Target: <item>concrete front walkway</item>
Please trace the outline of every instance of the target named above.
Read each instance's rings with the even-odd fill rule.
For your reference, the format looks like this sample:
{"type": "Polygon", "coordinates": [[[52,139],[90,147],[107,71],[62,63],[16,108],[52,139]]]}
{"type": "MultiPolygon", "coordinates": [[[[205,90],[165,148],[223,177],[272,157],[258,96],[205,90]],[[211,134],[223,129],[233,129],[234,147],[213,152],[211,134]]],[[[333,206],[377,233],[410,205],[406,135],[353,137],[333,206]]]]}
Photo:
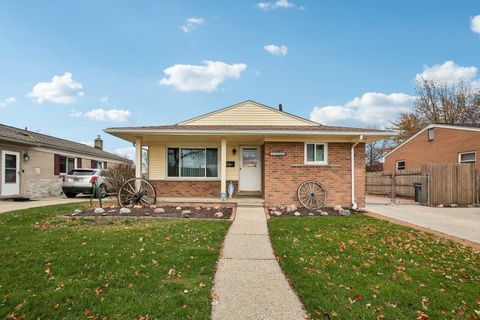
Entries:
{"type": "Polygon", "coordinates": [[[263,207],[245,207],[239,206],[235,220],[229,230],[224,243],[223,255],[221,256],[215,277],[212,319],[305,319],[305,313],[301,303],[289,284],[274,256],[268,233],[266,218],[263,207]]]}
{"type": "Polygon", "coordinates": [[[473,242],[480,243],[480,208],[443,208],[429,207],[417,205],[388,205],[380,203],[367,203],[365,208],[369,211],[380,215],[402,221],[449,235],[459,238],[468,240],[473,242]]]}

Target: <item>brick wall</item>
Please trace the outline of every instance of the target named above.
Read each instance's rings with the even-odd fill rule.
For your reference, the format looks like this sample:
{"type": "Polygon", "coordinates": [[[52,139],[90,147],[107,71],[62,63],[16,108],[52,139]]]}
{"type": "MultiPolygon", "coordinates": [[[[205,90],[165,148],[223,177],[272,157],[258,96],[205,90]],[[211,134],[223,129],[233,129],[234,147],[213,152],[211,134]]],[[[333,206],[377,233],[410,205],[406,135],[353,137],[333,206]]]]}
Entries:
{"type": "Polygon", "coordinates": [[[480,132],[442,128],[435,128],[435,137],[433,141],[428,141],[428,129],[401,147],[385,158],[384,171],[391,171],[395,170],[397,160],[406,160],[406,169],[412,169],[419,168],[424,163],[458,163],[458,154],[462,152],[477,151],[476,168],[478,172],[480,168],[480,132]]]}
{"type": "MultiPolygon", "coordinates": [[[[297,197],[297,188],[304,180],[317,180],[324,185],[328,193],[327,206],[331,207],[337,204],[347,207],[351,207],[351,143],[328,143],[328,165],[320,166],[304,165],[304,142],[266,142],[264,146],[264,188],[265,202],[267,206],[273,206],[293,204],[299,204],[297,197]],[[272,156],[269,154],[275,151],[282,151],[286,153],[284,157],[272,156]]],[[[365,203],[364,199],[365,185],[365,144],[361,143],[355,149],[355,161],[356,201],[359,206],[363,207],[365,203]]]]}
{"type": "Polygon", "coordinates": [[[158,197],[220,197],[220,181],[180,181],[158,180],[154,180],[152,183],[156,190],[158,197]]]}

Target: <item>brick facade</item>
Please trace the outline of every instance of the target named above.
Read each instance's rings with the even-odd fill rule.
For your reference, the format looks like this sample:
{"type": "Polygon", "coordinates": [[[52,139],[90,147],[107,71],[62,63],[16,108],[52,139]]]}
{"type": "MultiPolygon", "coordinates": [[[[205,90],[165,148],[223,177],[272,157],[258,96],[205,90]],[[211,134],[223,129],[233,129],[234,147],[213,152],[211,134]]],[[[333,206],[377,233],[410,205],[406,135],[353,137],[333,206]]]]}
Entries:
{"type": "Polygon", "coordinates": [[[435,130],[435,137],[433,141],[428,141],[428,130],[426,130],[393,152],[385,158],[384,171],[391,171],[395,170],[397,160],[405,160],[407,170],[418,168],[425,163],[458,163],[458,159],[459,153],[465,152],[476,151],[476,168],[478,172],[480,168],[480,132],[446,128],[441,128],[437,127],[435,130]]]}
{"type": "MultiPolygon", "coordinates": [[[[262,183],[262,189],[266,206],[273,206],[293,204],[299,205],[297,198],[297,188],[305,180],[317,180],[323,184],[327,190],[328,194],[327,206],[331,207],[339,203],[346,208],[351,208],[351,143],[328,143],[328,165],[320,166],[304,165],[304,142],[265,142],[262,148],[263,164],[262,172],[263,176],[262,183]],[[270,152],[284,151],[286,156],[271,156],[270,152]]],[[[193,180],[189,181],[165,180],[153,180],[152,182],[157,191],[157,197],[219,197],[220,191],[220,181],[209,181],[193,180]]],[[[365,188],[365,144],[361,143],[355,149],[356,202],[362,208],[365,204],[364,198],[365,188]]],[[[238,191],[238,182],[234,181],[236,191],[238,191]]]]}
{"type": "MultiPolygon", "coordinates": [[[[265,205],[272,206],[295,204],[299,204],[297,197],[297,188],[305,180],[317,180],[324,185],[328,193],[327,206],[331,207],[337,204],[347,207],[351,207],[351,143],[328,143],[328,165],[324,166],[304,165],[304,142],[265,142],[264,149],[264,189],[265,205]],[[270,152],[284,151],[286,156],[271,156],[270,152]]],[[[362,208],[365,203],[364,197],[365,189],[365,144],[361,143],[355,149],[355,165],[356,203],[362,208]]]]}

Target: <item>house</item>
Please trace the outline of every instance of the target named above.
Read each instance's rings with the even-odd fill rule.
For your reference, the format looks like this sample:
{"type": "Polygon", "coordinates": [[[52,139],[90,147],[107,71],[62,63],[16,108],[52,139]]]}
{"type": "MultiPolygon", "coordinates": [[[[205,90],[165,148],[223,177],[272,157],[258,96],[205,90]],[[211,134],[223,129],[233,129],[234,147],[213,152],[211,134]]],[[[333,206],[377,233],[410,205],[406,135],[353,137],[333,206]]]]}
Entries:
{"type": "MultiPolygon", "coordinates": [[[[300,184],[307,180],[316,180],[324,186],[328,193],[327,206],[340,205],[350,207],[355,203],[360,206],[364,205],[365,159],[365,142],[389,137],[394,133],[380,130],[325,126],[283,111],[280,105],[278,110],[253,101],[246,101],[173,125],[109,128],[105,132],[134,143],[136,147],[136,163],[142,163],[142,146],[148,146],[148,178],[157,189],[157,197],[207,197],[219,199],[221,193],[226,192],[228,183],[233,182],[237,196],[244,195],[262,197],[267,206],[298,204],[297,191],[300,184]]],[[[141,171],[137,168],[136,176],[141,177],[141,171]]]]}
{"type": "Polygon", "coordinates": [[[0,152],[1,156],[0,169],[0,198],[12,198],[16,197],[31,198],[61,195],[61,177],[74,168],[107,168],[112,165],[129,161],[119,156],[103,151],[103,142],[99,135],[95,141],[95,148],[83,144],[27,130],[0,124],[0,152]]]}
{"type": "Polygon", "coordinates": [[[480,153],[480,127],[474,127],[457,126],[433,124],[426,127],[385,155],[384,160],[384,171],[400,171],[419,168],[423,163],[475,163],[477,173],[480,168],[480,164],[478,157],[480,153]]]}

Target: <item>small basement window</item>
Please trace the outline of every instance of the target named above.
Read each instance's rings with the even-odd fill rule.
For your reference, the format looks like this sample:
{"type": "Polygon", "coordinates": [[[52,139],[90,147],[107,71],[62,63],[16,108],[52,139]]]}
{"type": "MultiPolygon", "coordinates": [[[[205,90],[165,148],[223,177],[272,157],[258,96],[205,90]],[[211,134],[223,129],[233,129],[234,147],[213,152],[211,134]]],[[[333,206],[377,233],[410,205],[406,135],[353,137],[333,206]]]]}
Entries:
{"type": "Polygon", "coordinates": [[[432,128],[428,129],[428,141],[433,141],[435,138],[435,128],[432,128]]]}
{"type": "Polygon", "coordinates": [[[317,164],[326,165],[327,163],[327,159],[328,145],[325,143],[305,143],[305,163],[308,164],[317,164]]]}
{"type": "Polygon", "coordinates": [[[400,160],[396,162],[396,170],[405,170],[406,166],[406,162],[404,160],[400,160]]]}
{"type": "Polygon", "coordinates": [[[476,152],[465,152],[459,154],[459,160],[458,158],[459,163],[475,163],[476,161],[476,152]]]}

